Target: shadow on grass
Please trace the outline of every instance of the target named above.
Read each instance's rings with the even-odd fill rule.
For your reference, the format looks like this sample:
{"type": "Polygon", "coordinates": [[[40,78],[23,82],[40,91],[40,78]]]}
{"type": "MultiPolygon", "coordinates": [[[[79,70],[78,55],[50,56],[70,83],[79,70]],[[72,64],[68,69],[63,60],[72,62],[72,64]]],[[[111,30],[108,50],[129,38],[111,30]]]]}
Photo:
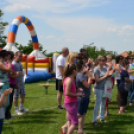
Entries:
{"type": "Polygon", "coordinates": [[[55,118],[59,116],[59,114],[61,114],[60,112],[53,110],[42,110],[40,111],[35,112],[31,113],[28,113],[24,115],[20,116],[15,116],[15,120],[11,122],[11,125],[20,124],[30,124],[28,123],[32,124],[36,123],[40,124],[44,123],[42,124],[48,123],[46,124],[57,123],[55,120],[55,118]]]}
{"type": "Polygon", "coordinates": [[[128,125],[132,126],[134,123],[133,116],[127,115],[123,115],[124,114],[120,115],[111,115],[107,118],[109,118],[108,123],[99,123],[102,125],[98,127],[93,126],[93,124],[91,123],[86,123],[84,129],[85,130],[90,132],[86,134],[95,134],[93,133],[101,134],[99,133],[106,134],[114,134],[112,133],[117,134],[124,134],[124,133],[126,130],[125,126],[128,125]]]}

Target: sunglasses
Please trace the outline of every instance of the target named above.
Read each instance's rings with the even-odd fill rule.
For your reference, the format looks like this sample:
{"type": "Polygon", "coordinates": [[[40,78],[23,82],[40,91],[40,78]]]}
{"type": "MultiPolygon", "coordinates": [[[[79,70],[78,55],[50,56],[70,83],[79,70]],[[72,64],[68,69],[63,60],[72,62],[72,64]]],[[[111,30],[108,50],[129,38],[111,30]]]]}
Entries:
{"type": "Polygon", "coordinates": [[[104,60],[100,60],[101,62],[105,62],[107,60],[102,59],[104,60]]]}
{"type": "Polygon", "coordinates": [[[128,58],[132,60],[134,59],[134,58],[128,58]]]}

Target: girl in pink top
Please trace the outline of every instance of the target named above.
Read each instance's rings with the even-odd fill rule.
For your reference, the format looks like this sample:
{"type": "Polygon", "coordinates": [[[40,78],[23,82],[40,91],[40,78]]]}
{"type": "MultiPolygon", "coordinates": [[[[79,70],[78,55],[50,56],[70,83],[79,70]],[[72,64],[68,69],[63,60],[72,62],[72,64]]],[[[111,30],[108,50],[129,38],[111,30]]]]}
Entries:
{"type": "Polygon", "coordinates": [[[74,64],[69,64],[67,65],[66,65],[64,70],[63,77],[63,83],[64,99],[65,97],[64,101],[64,105],[68,113],[68,124],[70,124],[68,128],[67,132],[65,132],[59,131],[63,134],[72,134],[74,132],[75,128],[78,124],[77,108],[77,96],[81,97],[84,95],[82,94],[77,94],[75,83],[74,80],[75,82],[75,78],[77,74],[76,67],[76,65],[74,64]]]}

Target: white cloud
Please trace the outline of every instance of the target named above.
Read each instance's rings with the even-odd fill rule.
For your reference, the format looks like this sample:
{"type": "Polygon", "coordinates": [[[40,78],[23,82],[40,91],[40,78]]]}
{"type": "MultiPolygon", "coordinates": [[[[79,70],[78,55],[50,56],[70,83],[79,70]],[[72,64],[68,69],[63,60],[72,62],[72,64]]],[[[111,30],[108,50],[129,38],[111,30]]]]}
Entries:
{"type": "Polygon", "coordinates": [[[67,39],[66,42],[75,42],[77,40],[73,39],[67,39]]]}
{"type": "Polygon", "coordinates": [[[47,36],[46,35],[46,39],[50,39],[55,38],[55,36],[51,35],[47,36]]]}
{"type": "Polygon", "coordinates": [[[14,4],[12,5],[6,6],[4,9],[5,11],[10,12],[16,12],[22,10],[30,10],[32,8],[30,6],[21,4],[14,4]]]}
{"type": "Polygon", "coordinates": [[[27,10],[31,9],[40,12],[45,11],[43,12],[59,13],[69,13],[71,12],[80,10],[85,8],[92,7],[100,6],[104,5],[108,3],[106,0],[63,0],[65,1],[58,0],[54,1],[56,0],[26,0],[28,1],[22,0],[6,0],[9,4],[10,2],[10,6],[5,7],[6,11],[9,11],[8,8],[13,9],[10,11],[14,10],[13,11],[25,10],[23,9],[27,10]]]}
{"type": "Polygon", "coordinates": [[[119,31],[118,34],[118,35],[122,36],[126,35],[124,36],[134,36],[134,25],[124,25],[126,26],[122,26],[119,31]]]}
{"type": "Polygon", "coordinates": [[[46,36],[42,35],[38,37],[41,39],[52,39],[56,37],[54,35],[50,35],[46,36]]]}
{"type": "Polygon", "coordinates": [[[107,31],[110,32],[116,32],[118,30],[114,27],[108,27],[107,31]]]}

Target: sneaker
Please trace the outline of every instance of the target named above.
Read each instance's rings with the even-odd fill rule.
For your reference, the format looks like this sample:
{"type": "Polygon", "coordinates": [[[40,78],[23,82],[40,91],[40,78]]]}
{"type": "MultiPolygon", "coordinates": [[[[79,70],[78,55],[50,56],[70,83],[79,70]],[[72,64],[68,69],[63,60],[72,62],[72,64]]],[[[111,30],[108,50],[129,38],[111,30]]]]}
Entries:
{"type": "Polygon", "coordinates": [[[20,112],[24,113],[28,113],[29,111],[30,110],[26,109],[22,108],[24,109],[19,109],[20,112]]]}
{"type": "Polygon", "coordinates": [[[9,124],[9,122],[4,121],[4,124],[9,124]]]}
{"type": "Polygon", "coordinates": [[[58,106],[57,109],[62,110],[63,110],[63,107],[62,106],[58,106]]]}
{"type": "Polygon", "coordinates": [[[18,110],[15,110],[15,114],[19,115],[23,115],[23,113],[18,110]]]}

